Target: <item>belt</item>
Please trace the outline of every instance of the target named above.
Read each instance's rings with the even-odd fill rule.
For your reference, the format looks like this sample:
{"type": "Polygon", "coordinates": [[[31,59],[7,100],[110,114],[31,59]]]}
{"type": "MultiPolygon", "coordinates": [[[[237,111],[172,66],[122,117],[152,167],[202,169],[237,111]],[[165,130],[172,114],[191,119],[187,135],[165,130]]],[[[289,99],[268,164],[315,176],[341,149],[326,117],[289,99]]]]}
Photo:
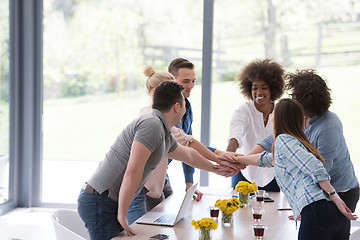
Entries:
{"type": "Polygon", "coordinates": [[[89,193],[93,194],[95,191],[95,189],[89,185],[90,184],[85,183],[82,189],[86,192],[89,193]]]}
{"type": "Polygon", "coordinates": [[[85,183],[82,188],[85,192],[92,194],[96,194],[98,195],[107,197],[113,201],[113,202],[117,203],[118,202],[113,199],[109,197],[108,197],[109,191],[109,190],[104,191],[101,195],[99,192],[98,192],[91,186],[87,183],[85,183]]]}

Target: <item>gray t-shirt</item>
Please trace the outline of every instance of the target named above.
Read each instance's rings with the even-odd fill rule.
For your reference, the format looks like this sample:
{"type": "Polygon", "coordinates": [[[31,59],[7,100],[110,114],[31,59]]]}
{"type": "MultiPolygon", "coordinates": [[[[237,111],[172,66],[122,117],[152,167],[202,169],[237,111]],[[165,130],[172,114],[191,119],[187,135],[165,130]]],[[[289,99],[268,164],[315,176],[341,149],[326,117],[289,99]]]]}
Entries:
{"type": "Polygon", "coordinates": [[[96,170],[87,183],[95,189],[100,194],[109,189],[109,197],[117,202],[120,189],[130,156],[131,147],[134,140],[142,143],[152,152],[145,166],[141,181],[133,197],[137,196],[152,172],[165,156],[170,152],[174,151],[177,147],[177,142],[170,132],[170,128],[163,115],[160,111],[153,109],[148,113],[141,116],[130,123],[118,136],[115,142],[106,154],[105,159],[101,162],[96,170]]]}

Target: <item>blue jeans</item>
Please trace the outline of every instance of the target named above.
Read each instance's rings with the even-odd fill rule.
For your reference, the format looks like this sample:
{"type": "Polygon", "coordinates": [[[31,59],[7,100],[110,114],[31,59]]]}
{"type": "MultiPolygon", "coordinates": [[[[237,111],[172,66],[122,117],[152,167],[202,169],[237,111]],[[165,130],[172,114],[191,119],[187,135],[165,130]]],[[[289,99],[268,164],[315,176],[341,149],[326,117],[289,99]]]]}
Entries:
{"type": "Polygon", "coordinates": [[[128,209],[127,216],[127,220],[129,224],[129,225],[136,221],[138,219],[153,208],[158,204],[162,202],[162,201],[173,193],[170,183],[170,181],[166,180],[165,181],[164,187],[163,189],[163,193],[161,197],[157,199],[152,198],[145,196],[148,191],[144,186],[143,188],[138,195],[132,200],[128,209]]]}
{"type": "Polygon", "coordinates": [[[337,208],[334,203],[324,200],[320,200],[310,204],[303,208],[301,215],[301,224],[299,230],[298,236],[298,240],[348,240],[350,235],[350,220],[343,216],[337,208]]]}
{"type": "Polygon", "coordinates": [[[80,194],[78,198],[78,212],[80,216],[84,222],[87,229],[89,233],[91,240],[109,240],[118,235],[123,229],[119,223],[117,219],[117,214],[118,204],[114,201],[106,196],[108,191],[106,191],[101,195],[95,191],[93,194],[81,190],[80,194]]]}
{"type": "MultiPolygon", "coordinates": [[[[258,187],[259,190],[265,190],[271,192],[279,192],[280,190],[280,189],[277,183],[275,177],[272,181],[263,187],[258,187]]],[[[231,180],[231,185],[234,189],[236,185],[239,181],[244,181],[249,182],[242,174],[240,170],[237,175],[233,176],[231,180]]]]}
{"type": "Polygon", "coordinates": [[[128,209],[127,215],[126,215],[129,226],[130,225],[147,212],[146,205],[146,193],[149,191],[144,187],[140,192],[131,202],[128,209]]]}

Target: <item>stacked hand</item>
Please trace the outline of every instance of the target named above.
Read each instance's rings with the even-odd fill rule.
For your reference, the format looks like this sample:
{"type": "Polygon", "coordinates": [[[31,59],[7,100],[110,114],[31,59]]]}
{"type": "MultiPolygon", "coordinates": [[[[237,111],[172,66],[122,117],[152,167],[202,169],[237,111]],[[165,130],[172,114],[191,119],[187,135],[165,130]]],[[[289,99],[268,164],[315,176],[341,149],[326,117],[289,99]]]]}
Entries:
{"type": "Polygon", "coordinates": [[[218,158],[217,165],[214,166],[215,169],[217,174],[227,177],[233,176],[237,174],[240,170],[246,169],[246,165],[242,164],[238,159],[243,155],[236,153],[232,152],[228,152],[218,151],[217,154],[218,158]]]}

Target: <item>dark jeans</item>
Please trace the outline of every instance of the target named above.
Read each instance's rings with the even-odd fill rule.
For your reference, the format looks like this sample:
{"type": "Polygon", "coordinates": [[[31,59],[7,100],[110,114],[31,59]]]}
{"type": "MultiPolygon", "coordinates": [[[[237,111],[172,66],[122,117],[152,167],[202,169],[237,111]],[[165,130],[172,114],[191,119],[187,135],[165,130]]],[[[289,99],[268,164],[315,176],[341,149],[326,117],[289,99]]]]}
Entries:
{"type": "Polygon", "coordinates": [[[119,223],[117,219],[117,214],[118,204],[111,199],[107,197],[108,190],[101,195],[95,191],[93,194],[81,190],[80,194],[78,198],[78,212],[80,216],[84,222],[87,229],[89,233],[91,240],[109,240],[118,235],[123,229],[119,223]]]}
{"type": "MultiPolygon", "coordinates": [[[[263,187],[258,187],[259,190],[265,190],[271,192],[279,192],[280,190],[280,189],[277,183],[275,177],[271,182],[263,187]]],[[[236,185],[239,181],[244,181],[249,182],[242,174],[240,170],[237,175],[233,176],[231,180],[231,185],[234,189],[236,185]]]]}
{"type": "Polygon", "coordinates": [[[299,230],[298,236],[298,240],[348,240],[350,235],[350,221],[343,215],[340,212],[337,208],[334,203],[326,200],[321,200],[314,202],[303,208],[301,215],[301,224],[299,230]]]}
{"type": "Polygon", "coordinates": [[[359,186],[356,187],[346,192],[340,192],[338,193],[339,197],[343,200],[349,209],[353,212],[355,212],[356,207],[357,203],[359,200],[359,186]]]}

